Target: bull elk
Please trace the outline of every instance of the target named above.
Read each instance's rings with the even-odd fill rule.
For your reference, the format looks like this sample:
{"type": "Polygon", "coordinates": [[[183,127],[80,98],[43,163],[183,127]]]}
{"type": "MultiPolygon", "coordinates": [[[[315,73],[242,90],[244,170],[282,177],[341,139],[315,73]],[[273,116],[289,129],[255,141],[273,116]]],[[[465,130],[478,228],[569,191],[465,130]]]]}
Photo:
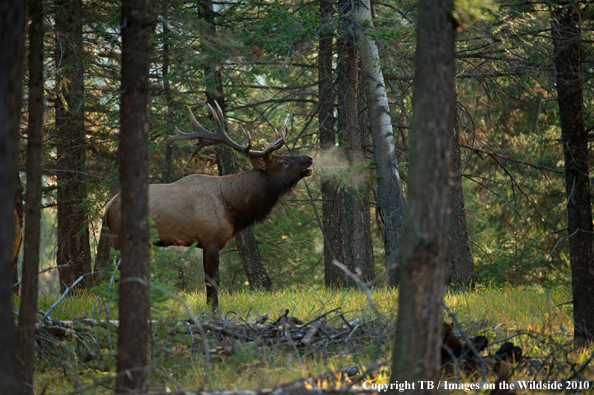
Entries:
{"type": "MultiPolygon", "coordinates": [[[[219,253],[236,234],[255,223],[263,221],[270,213],[281,197],[290,191],[302,178],[311,176],[313,159],[309,156],[278,155],[274,153],[284,145],[286,137],[286,129],[276,133],[274,141],[262,151],[252,151],[250,134],[244,131],[245,139],[243,145],[237,144],[226,134],[224,116],[217,103],[217,111],[208,105],[216,124],[216,132],[210,132],[200,125],[190,109],[190,119],[194,133],[182,133],[176,127],[177,135],[168,138],[178,140],[198,139],[195,149],[188,162],[203,148],[210,145],[225,144],[250,160],[254,169],[238,174],[219,176],[193,174],[170,184],[154,184],[149,186],[149,211],[153,215],[160,245],[188,246],[193,243],[203,250],[203,261],[206,283],[207,303],[212,303],[213,311],[218,305],[219,267],[219,253]]],[[[120,249],[120,194],[117,194],[106,206],[106,219],[114,240],[114,248],[120,249]]]]}

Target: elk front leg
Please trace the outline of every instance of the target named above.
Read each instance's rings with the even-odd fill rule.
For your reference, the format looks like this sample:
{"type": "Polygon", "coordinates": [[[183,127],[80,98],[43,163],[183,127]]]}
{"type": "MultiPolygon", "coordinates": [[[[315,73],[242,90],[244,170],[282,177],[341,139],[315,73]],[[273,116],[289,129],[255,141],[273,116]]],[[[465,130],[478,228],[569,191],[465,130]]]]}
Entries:
{"type": "Polygon", "coordinates": [[[219,249],[216,247],[205,247],[203,250],[203,262],[205,277],[207,300],[207,304],[210,303],[213,311],[214,312],[218,306],[219,273],[219,249]]]}

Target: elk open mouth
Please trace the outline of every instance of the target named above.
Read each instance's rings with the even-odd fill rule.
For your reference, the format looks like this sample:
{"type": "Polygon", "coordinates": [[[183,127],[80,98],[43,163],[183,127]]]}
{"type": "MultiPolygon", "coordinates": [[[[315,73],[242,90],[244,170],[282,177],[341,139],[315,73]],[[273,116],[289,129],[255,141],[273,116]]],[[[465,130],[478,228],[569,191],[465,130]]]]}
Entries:
{"type": "Polygon", "coordinates": [[[304,177],[308,177],[312,175],[313,173],[313,169],[309,168],[302,170],[303,176],[304,177]]]}

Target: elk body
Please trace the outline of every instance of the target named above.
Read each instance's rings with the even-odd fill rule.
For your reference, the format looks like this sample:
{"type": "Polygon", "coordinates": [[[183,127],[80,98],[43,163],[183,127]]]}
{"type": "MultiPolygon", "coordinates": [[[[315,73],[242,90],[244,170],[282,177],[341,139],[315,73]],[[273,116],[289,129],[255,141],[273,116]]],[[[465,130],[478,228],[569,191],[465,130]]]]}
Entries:
{"type": "MultiPolygon", "coordinates": [[[[149,210],[155,219],[154,227],[158,232],[160,245],[188,246],[195,242],[203,251],[203,262],[206,282],[207,302],[211,302],[214,310],[218,305],[219,267],[219,253],[236,234],[249,226],[266,218],[281,197],[288,192],[303,178],[312,175],[312,158],[308,156],[298,156],[278,155],[273,153],[284,145],[286,135],[284,131],[276,135],[275,141],[262,151],[251,151],[251,139],[246,132],[244,144],[240,145],[231,140],[225,131],[222,110],[217,106],[217,111],[209,106],[217,124],[217,133],[210,133],[199,124],[190,109],[190,117],[194,133],[183,133],[177,130],[178,134],[169,139],[198,139],[197,146],[189,161],[204,147],[221,143],[229,146],[250,160],[254,168],[247,172],[224,176],[213,176],[201,174],[191,175],[171,184],[154,184],[149,186],[149,210]]],[[[118,194],[106,206],[106,218],[111,233],[114,237],[114,248],[120,249],[120,195],[118,194]]]]}

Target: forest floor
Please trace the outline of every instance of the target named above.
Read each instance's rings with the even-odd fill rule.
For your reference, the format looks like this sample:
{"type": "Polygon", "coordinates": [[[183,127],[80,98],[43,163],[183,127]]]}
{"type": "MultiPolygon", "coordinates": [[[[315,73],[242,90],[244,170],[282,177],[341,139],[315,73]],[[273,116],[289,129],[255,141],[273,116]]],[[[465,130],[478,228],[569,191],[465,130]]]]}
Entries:
{"type": "MultiPolygon", "coordinates": [[[[398,300],[398,291],[383,288],[375,289],[368,296],[364,292],[303,287],[297,290],[284,290],[267,293],[242,291],[220,293],[220,314],[213,316],[204,310],[204,293],[179,293],[155,296],[151,313],[150,368],[150,392],[169,393],[173,391],[224,390],[279,388],[352,388],[378,389],[377,385],[388,383],[398,300]],[[198,318],[191,321],[187,306],[198,318]]],[[[487,338],[478,358],[460,354],[444,368],[439,388],[442,393],[463,392],[480,387],[480,393],[490,393],[493,385],[499,387],[502,380],[515,386],[516,393],[530,392],[519,388],[559,385],[554,381],[588,394],[594,384],[593,348],[573,342],[571,291],[562,287],[544,289],[538,286],[479,287],[473,292],[447,291],[444,318],[461,344],[471,343],[481,335],[487,338]]],[[[107,306],[106,297],[89,293],[64,299],[49,315],[53,320],[38,324],[38,362],[35,379],[36,393],[55,394],[113,394],[117,336],[117,307],[113,301],[107,306]]],[[[41,297],[39,309],[46,312],[58,298],[41,297]]]]}

